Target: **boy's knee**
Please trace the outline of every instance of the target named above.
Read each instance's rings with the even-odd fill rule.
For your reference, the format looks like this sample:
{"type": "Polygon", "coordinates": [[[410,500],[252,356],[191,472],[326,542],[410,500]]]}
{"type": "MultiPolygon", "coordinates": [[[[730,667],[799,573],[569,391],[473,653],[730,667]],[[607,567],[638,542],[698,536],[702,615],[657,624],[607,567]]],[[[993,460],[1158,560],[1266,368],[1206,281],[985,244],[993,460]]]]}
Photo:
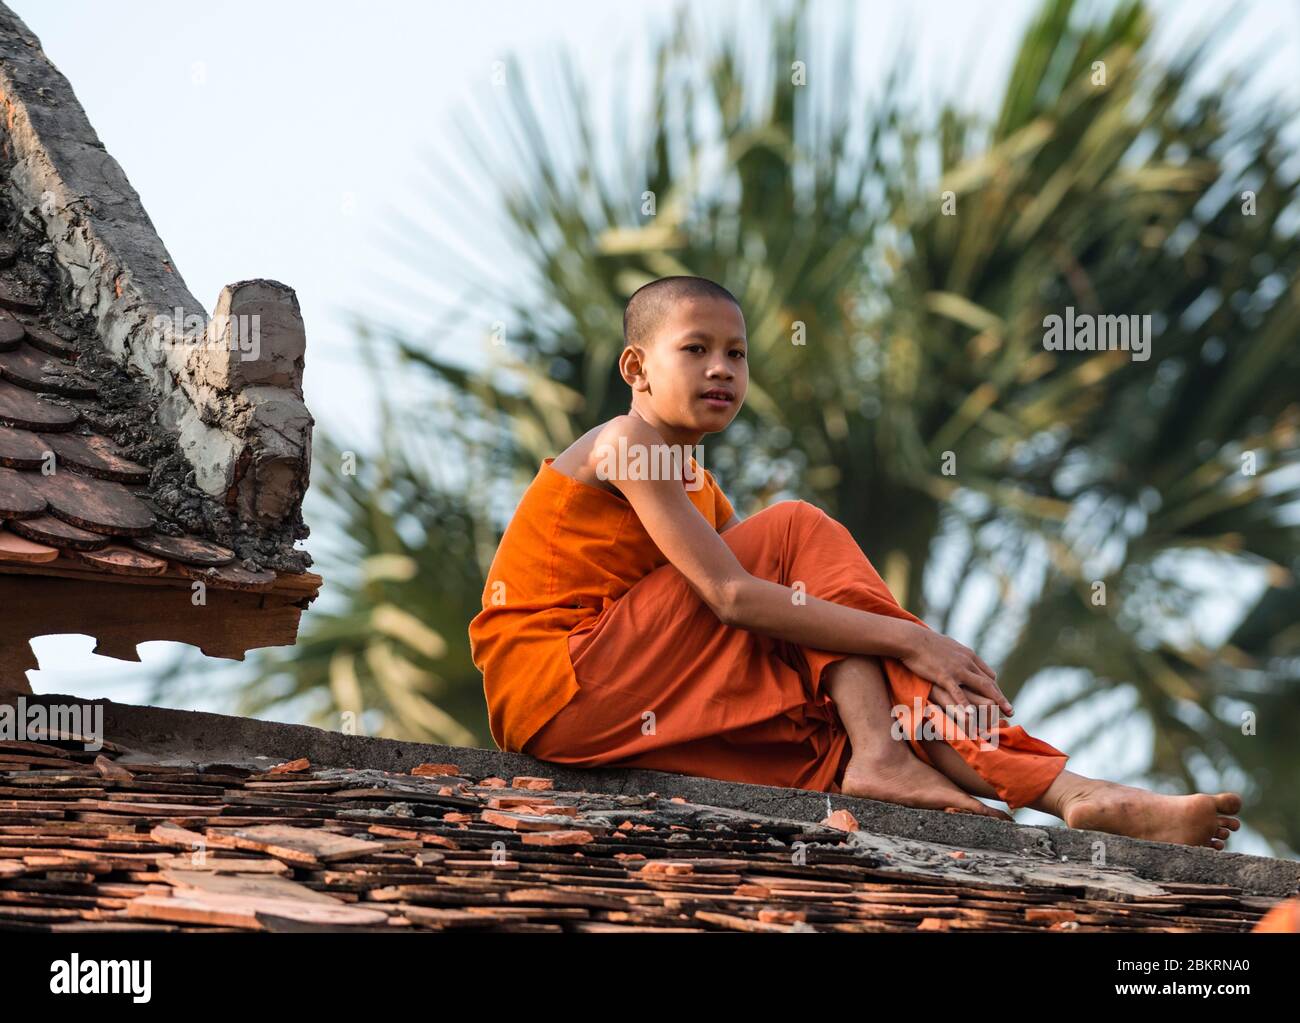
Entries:
{"type": "Polygon", "coordinates": [[[776,503],[773,507],[782,508],[784,514],[796,520],[815,520],[824,517],[826,513],[816,505],[801,499],[793,499],[776,503]]]}
{"type": "Polygon", "coordinates": [[[776,519],[815,519],[823,517],[827,514],[817,506],[801,499],[788,499],[773,503],[751,516],[745,522],[760,516],[776,519]]]}
{"type": "Polygon", "coordinates": [[[798,499],[788,499],[771,504],[745,520],[752,528],[767,531],[773,531],[778,535],[785,536],[795,532],[800,532],[804,527],[827,517],[826,513],[811,503],[798,499]]]}

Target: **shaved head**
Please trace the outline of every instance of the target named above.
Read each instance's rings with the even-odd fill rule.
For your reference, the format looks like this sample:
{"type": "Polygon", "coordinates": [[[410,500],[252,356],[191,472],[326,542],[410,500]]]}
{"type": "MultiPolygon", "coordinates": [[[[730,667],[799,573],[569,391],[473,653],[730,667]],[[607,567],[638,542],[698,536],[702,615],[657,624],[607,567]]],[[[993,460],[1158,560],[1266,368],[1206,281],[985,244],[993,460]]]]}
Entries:
{"type": "Polygon", "coordinates": [[[703,298],[727,300],[740,309],[739,303],[727,289],[705,278],[692,276],[670,276],[647,283],[632,294],[626,306],[623,321],[625,347],[635,344],[644,346],[649,344],[673,305],[684,300],[703,298]]]}

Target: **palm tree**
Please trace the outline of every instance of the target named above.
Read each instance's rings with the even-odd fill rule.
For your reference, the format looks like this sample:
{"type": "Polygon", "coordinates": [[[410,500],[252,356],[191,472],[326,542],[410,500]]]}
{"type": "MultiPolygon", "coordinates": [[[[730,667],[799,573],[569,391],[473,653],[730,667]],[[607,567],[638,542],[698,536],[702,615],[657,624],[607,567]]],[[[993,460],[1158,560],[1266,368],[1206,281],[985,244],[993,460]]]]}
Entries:
{"type": "MultiPolygon", "coordinates": [[[[354,572],[338,614],[307,618],[298,648],[266,664],[250,691],[329,692],[328,709],[380,707],[391,733],[451,737],[455,719],[484,741],[480,679],[462,639],[505,517],[540,461],[628,406],[617,368],[622,306],[636,286],[669,273],[703,274],[730,287],[746,312],[752,367],[748,404],[727,433],[710,439],[708,461],[737,506],[749,512],[786,493],[819,503],[846,525],[908,609],[981,650],[1010,698],[1054,668],[1073,678],[1044,713],[1085,715],[1091,739],[1121,725],[1098,702],[1120,686],[1155,735],[1147,783],[1189,788],[1233,770],[1257,780],[1297,764],[1277,725],[1300,701],[1296,675],[1262,634],[1196,635],[1187,625],[1224,580],[1261,567],[1275,587],[1297,566],[1297,528],[1283,514],[1294,499],[1300,264],[1294,178],[1281,132],[1291,113],[1272,105],[1244,107],[1236,78],[1201,91],[1191,77],[1209,50],[1208,33],[1168,65],[1150,57],[1151,19],[1143,3],[1119,2],[1100,15],[1048,0],[1023,37],[998,111],[982,118],[950,103],[928,118],[911,105],[901,69],[868,104],[852,86],[851,26],[814,24],[802,2],[773,14],[767,47],[756,56],[734,38],[703,39],[682,11],[654,49],[651,135],[625,145],[613,164],[597,144],[587,94],[571,62],[563,64],[565,97],[543,117],[514,60],[505,67],[510,108],[500,131],[465,138],[494,194],[475,224],[504,211],[508,245],[524,258],[527,282],[471,274],[464,300],[443,321],[503,323],[482,365],[448,360],[432,341],[371,323],[406,368],[424,370],[441,406],[388,409],[394,433],[360,478],[345,482],[328,456],[317,462],[318,486],[343,514],[355,564],[386,568],[354,572]],[[1145,362],[1126,352],[1046,351],[1043,320],[1069,307],[1093,315],[1151,315],[1155,335],[1145,362]],[[495,487],[439,484],[435,466],[449,456],[495,487]],[[573,162],[555,150],[557,139],[578,140],[573,162]],[[454,541],[439,534],[445,513],[459,522],[454,541]],[[508,155],[483,150],[491,138],[512,141],[508,155]],[[1257,735],[1242,727],[1242,711],[1259,714],[1257,735]],[[1208,583],[1189,573],[1209,563],[1208,583]]],[[[1247,817],[1267,840],[1300,848],[1300,794],[1247,789],[1247,817]]]]}

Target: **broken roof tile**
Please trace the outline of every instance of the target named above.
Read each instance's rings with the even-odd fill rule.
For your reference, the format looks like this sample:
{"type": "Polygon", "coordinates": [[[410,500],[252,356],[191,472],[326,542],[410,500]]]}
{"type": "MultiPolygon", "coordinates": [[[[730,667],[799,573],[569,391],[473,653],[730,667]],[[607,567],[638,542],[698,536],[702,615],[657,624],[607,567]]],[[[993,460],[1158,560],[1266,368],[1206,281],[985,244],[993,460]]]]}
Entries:
{"type": "Polygon", "coordinates": [[[218,544],[200,538],[187,536],[173,537],[153,532],[132,538],[132,545],[147,553],[193,566],[204,567],[225,565],[234,560],[234,552],[218,544]]]}
{"type": "Polygon", "coordinates": [[[150,576],[162,574],[167,571],[169,566],[167,561],[118,545],[111,544],[97,550],[89,551],[69,550],[69,556],[82,563],[109,573],[125,575],[150,576]]]}
{"type": "Polygon", "coordinates": [[[57,357],[74,363],[79,355],[79,350],[74,342],[67,340],[51,330],[30,321],[30,318],[24,318],[20,325],[25,333],[27,343],[48,355],[57,357]]]}
{"type": "Polygon", "coordinates": [[[10,350],[0,352],[0,376],[19,387],[30,391],[53,394],[73,398],[93,398],[97,393],[97,386],[75,370],[72,364],[62,359],[47,354],[25,342],[10,350]]]}
{"type": "Polygon", "coordinates": [[[53,452],[56,456],[56,464],[70,466],[85,474],[102,479],[127,484],[143,484],[149,481],[149,471],[143,466],[123,456],[119,449],[107,438],[96,434],[79,434],[72,431],[45,435],[34,434],[45,449],[53,452]]]}
{"type": "Polygon", "coordinates": [[[418,776],[458,776],[460,772],[458,765],[446,763],[422,763],[411,769],[410,774],[418,776]]]}

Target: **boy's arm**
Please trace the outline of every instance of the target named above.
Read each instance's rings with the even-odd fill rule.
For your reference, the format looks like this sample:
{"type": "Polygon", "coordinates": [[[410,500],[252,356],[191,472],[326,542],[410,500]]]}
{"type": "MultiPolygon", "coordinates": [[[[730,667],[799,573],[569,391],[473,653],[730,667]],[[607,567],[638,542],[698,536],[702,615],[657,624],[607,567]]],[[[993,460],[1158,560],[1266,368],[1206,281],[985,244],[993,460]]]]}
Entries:
{"type": "MultiPolygon", "coordinates": [[[[945,694],[949,702],[961,708],[979,704],[996,704],[1008,716],[1014,715],[1013,706],[997,685],[995,673],[976,653],[959,642],[924,625],[901,618],[867,612],[800,592],[799,614],[792,614],[793,589],[746,572],[734,585],[724,614],[719,616],[727,624],[824,650],[895,657],[916,673],[932,681],[936,691],[945,694]],[[974,701],[966,694],[967,689],[976,696],[974,701]]],[[[740,518],[733,517],[716,536],[735,526],[740,518]]]]}
{"type": "MultiPolygon", "coordinates": [[[[893,656],[909,662],[909,667],[928,678],[957,705],[969,705],[963,686],[1010,712],[1010,704],[997,687],[991,670],[967,647],[922,625],[902,618],[866,612],[802,593],[798,613],[792,613],[794,591],[789,587],[752,575],[743,567],[718,531],[701,516],[678,481],[671,479],[610,479],[629,501],[651,539],[723,623],[819,649],[853,654],[893,656]]],[[[611,421],[595,442],[596,451],[625,437],[628,447],[644,445],[651,449],[664,443],[657,431],[642,421],[625,416],[611,421]]]]}

